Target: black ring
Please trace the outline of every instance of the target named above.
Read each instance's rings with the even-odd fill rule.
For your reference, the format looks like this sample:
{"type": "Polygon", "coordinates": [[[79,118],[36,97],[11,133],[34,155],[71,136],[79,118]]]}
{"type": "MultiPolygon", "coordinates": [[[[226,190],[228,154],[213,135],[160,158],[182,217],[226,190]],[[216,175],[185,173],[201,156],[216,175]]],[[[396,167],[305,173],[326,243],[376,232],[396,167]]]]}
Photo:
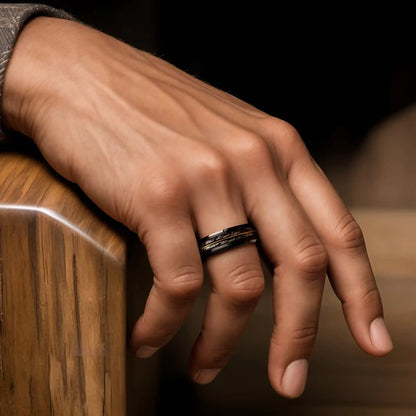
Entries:
{"type": "Polygon", "coordinates": [[[205,237],[198,239],[198,244],[200,253],[203,260],[212,255],[246,244],[255,244],[258,240],[258,234],[256,229],[250,224],[247,223],[227,228],[211,234],[205,237]]]}

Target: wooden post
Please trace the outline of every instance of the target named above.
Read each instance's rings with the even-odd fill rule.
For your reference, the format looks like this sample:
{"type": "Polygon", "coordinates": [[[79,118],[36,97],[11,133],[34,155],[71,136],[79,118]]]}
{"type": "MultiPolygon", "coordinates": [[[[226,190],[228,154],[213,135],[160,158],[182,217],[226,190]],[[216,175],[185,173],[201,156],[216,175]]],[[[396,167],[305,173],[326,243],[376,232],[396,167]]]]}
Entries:
{"type": "Polygon", "coordinates": [[[4,150],[0,155],[0,416],[43,415],[73,415],[80,416],[125,415],[125,365],[126,343],[125,289],[126,243],[122,229],[99,211],[71,184],[65,182],[36,157],[4,150]]]}

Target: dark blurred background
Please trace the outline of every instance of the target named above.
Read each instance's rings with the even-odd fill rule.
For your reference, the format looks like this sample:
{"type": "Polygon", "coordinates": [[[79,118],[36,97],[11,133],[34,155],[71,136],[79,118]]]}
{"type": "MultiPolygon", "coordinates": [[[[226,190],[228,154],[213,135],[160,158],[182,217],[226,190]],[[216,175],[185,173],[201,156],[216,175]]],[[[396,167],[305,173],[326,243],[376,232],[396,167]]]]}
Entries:
{"type": "Polygon", "coordinates": [[[347,157],[356,150],[368,129],[389,115],[415,101],[416,95],[416,60],[410,11],[387,4],[367,9],[350,2],[337,2],[336,6],[305,5],[298,2],[251,1],[247,2],[221,1],[121,0],[117,1],[95,0],[76,2],[65,0],[47,0],[47,4],[65,9],[81,20],[134,46],[154,53],[201,79],[230,93],[277,117],[287,120],[297,128],[312,153],[318,161],[340,154],[347,157]]]}

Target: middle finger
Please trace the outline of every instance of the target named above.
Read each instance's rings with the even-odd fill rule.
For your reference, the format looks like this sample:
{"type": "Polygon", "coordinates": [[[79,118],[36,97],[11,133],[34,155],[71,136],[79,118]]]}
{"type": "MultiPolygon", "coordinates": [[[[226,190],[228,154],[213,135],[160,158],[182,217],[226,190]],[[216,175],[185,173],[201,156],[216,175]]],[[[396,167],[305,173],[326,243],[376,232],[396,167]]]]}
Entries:
{"type": "Polygon", "coordinates": [[[250,190],[251,200],[250,218],[257,227],[262,245],[273,266],[274,325],[269,354],[269,377],[274,388],[285,397],[296,397],[302,393],[306,380],[308,361],[317,332],[322,294],[324,285],[327,262],[326,252],[311,223],[282,177],[269,175],[262,179],[262,186],[255,186],[250,190]]]}

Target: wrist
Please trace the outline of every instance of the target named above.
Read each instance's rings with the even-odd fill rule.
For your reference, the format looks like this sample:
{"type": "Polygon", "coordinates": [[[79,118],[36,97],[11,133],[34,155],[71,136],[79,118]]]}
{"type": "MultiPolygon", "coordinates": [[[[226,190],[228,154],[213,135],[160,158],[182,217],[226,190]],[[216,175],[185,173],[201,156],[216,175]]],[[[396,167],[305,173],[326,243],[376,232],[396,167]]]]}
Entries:
{"type": "MultiPolygon", "coordinates": [[[[61,49],[59,44],[61,35],[59,28],[62,22],[68,22],[60,18],[37,17],[25,25],[18,38],[5,73],[2,95],[2,124],[6,129],[20,132],[32,138],[35,133],[36,121],[44,110],[46,105],[57,92],[56,75],[61,61],[57,56],[63,52],[67,54],[72,53],[70,48],[61,49]]],[[[77,24],[72,22],[68,24],[77,24]]]]}

